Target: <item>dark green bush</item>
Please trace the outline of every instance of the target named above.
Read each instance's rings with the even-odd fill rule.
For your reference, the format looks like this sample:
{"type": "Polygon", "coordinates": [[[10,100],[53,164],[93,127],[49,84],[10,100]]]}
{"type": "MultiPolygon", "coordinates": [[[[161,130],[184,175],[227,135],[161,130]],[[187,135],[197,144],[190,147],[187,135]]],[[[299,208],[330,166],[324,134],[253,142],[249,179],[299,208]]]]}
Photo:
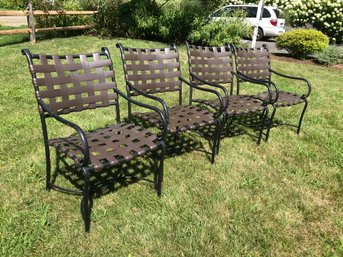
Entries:
{"type": "Polygon", "coordinates": [[[321,52],[320,52],[315,55],[315,59],[318,63],[323,64],[328,66],[336,64],[343,64],[343,48],[338,46],[330,46],[326,48],[321,52]]]}
{"type": "Polygon", "coordinates": [[[161,2],[150,0],[133,0],[129,1],[117,0],[106,0],[102,6],[99,15],[97,15],[96,26],[97,32],[101,35],[107,35],[128,37],[153,40],[157,40],[165,42],[177,42],[185,40],[192,29],[192,24],[196,17],[203,16],[203,10],[202,6],[198,0],[184,0],[180,2],[161,2]]]}
{"type": "Polygon", "coordinates": [[[234,44],[238,46],[242,45],[241,39],[247,37],[251,36],[252,31],[252,27],[245,20],[246,14],[242,11],[234,13],[233,17],[230,17],[226,20],[222,19],[218,21],[208,21],[203,19],[195,21],[196,27],[189,36],[189,41],[194,44],[205,45],[221,45],[225,43],[230,43],[234,44]]]}
{"type": "Polygon", "coordinates": [[[305,58],[309,55],[319,52],[328,47],[329,42],[329,38],[321,32],[313,29],[294,29],[296,30],[289,31],[282,34],[277,37],[276,45],[280,49],[285,49],[295,57],[301,59],[305,58]]]}

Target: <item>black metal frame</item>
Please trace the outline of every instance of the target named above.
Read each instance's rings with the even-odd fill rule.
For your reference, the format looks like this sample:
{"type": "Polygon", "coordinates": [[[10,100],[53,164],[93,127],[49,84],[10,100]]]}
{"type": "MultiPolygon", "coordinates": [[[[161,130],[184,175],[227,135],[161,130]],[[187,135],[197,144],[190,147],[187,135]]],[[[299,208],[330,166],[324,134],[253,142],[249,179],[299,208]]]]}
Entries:
{"type": "MultiPolygon", "coordinates": [[[[81,203],[81,211],[83,216],[86,233],[90,231],[90,209],[91,205],[90,192],[90,178],[94,172],[94,169],[91,164],[88,142],[84,131],[76,124],[59,116],[63,113],[57,113],[50,109],[44,102],[39,95],[39,88],[33,83],[34,87],[41,121],[44,142],[46,161],[46,190],[56,189],[65,193],[69,193],[82,194],[83,196],[81,203]],[[62,187],[54,184],[51,178],[51,158],[49,144],[48,130],[46,122],[46,118],[52,118],[61,123],[74,129],[80,137],[83,146],[82,150],[83,156],[82,166],[80,167],[83,173],[84,183],[83,190],[76,190],[62,187]]],[[[166,149],[166,145],[163,136],[158,136],[159,143],[161,148],[161,152],[159,155],[159,165],[157,173],[158,177],[157,176],[155,188],[159,197],[161,194],[163,178],[163,166],[166,149]]],[[[128,97],[116,88],[113,88],[114,92],[117,96],[119,95],[129,102],[137,105],[157,112],[161,118],[161,130],[166,131],[167,123],[164,113],[157,108],[137,101],[128,97]]],[[[27,49],[22,49],[22,54],[26,56],[30,68],[33,64],[33,59],[39,58],[39,54],[33,54],[27,49]]],[[[105,55],[111,62],[110,69],[113,73],[113,66],[111,57],[108,48],[104,47],[101,50],[101,55],[105,55]]],[[[120,122],[120,117],[119,100],[118,97],[115,104],[116,110],[116,122],[120,122]]],[[[31,72],[33,82],[37,78],[35,73],[31,72]]],[[[118,165],[126,161],[123,159],[116,164],[118,165]]],[[[53,55],[46,55],[47,59],[51,59],[53,55]]],[[[79,57],[79,55],[73,55],[73,59],[79,57]]],[[[111,82],[115,82],[114,75],[111,82]]],[[[91,54],[87,54],[86,57],[91,57],[91,54]]],[[[59,56],[62,60],[65,56],[59,56]]]]}
{"type": "MultiPolygon", "coordinates": [[[[310,95],[312,87],[310,82],[306,79],[301,77],[296,77],[280,73],[270,68],[269,69],[270,75],[267,80],[264,80],[265,83],[269,83],[271,86],[272,84],[275,89],[276,94],[275,98],[268,104],[271,104],[273,108],[273,112],[272,112],[266,134],[266,139],[264,140],[268,141],[270,133],[271,127],[272,127],[276,112],[277,108],[282,107],[284,106],[278,106],[279,92],[280,90],[272,80],[272,74],[274,74],[282,77],[285,78],[293,80],[299,80],[305,82],[305,83],[307,87],[307,91],[306,93],[301,95],[300,97],[302,98],[304,102],[304,106],[300,116],[299,121],[297,126],[297,134],[299,134],[306,109],[307,109],[308,103],[307,97],[310,95]]],[[[263,44],[261,48],[263,48],[266,52],[270,53],[269,51],[269,47],[265,44],[263,44]]],[[[237,92],[239,92],[239,83],[245,81],[237,79],[237,92]]],[[[245,78],[249,78],[251,80],[256,80],[256,79],[248,77],[241,73],[242,76],[245,76],[245,78]]],[[[236,52],[236,48],[234,45],[233,47],[236,52]]],[[[238,70],[237,72],[236,70],[237,74],[239,74],[238,70]]],[[[254,50],[254,48],[251,49],[254,50]]],[[[237,63],[236,66],[237,68],[237,63]]]]}
{"type": "MultiPolygon", "coordinates": [[[[180,76],[178,78],[181,82],[181,87],[177,90],[179,94],[178,104],[182,106],[182,84],[184,83],[189,86],[191,91],[195,89],[214,94],[218,99],[220,103],[220,109],[215,112],[214,115],[216,127],[216,131],[214,136],[212,149],[211,160],[212,165],[215,159],[215,155],[219,152],[220,137],[222,129],[222,122],[220,118],[224,114],[225,106],[224,100],[221,94],[216,91],[212,89],[200,87],[194,84],[180,76]]],[[[124,47],[121,43],[117,43],[116,47],[120,49],[123,66],[125,77],[127,93],[128,97],[132,98],[131,92],[134,91],[140,95],[158,102],[162,105],[163,111],[166,118],[167,122],[169,122],[169,109],[167,105],[163,99],[147,93],[137,88],[128,80],[126,72],[125,63],[125,56],[124,52],[129,49],[129,47],[124,47]]],[[[132,109],[130,103],[128,103],[128,114],[130,121],[132,117],[132,109]]],[[[175,51],[178,55],[178,50],[175,44],[171,44],[170,49],[175,51]]],[[[163,137],[165,141],[168,131],[167,127],[165,128],[163,137]]],[[[177,62],[180,63],[179,56],[177,58],[177,62]]],[[[138,48],[131,48],[135,51],[138,48]]],[[[166,48],[160,48],[160,50],[164,50],[166,48]]],[[[144,51],[147,49],[142,49],[140,50],[144,51]]],[[[149,49],[152,50],[157,50],[155,49],[149,49]]]]}
{"type": "MultiPolygon", "coordinates": [[[[190,45],[186,40],[185,42],[187,47],[188,61],[189,66],[190,82],[195,80],[201,83],[202,86],[207,85],[221,90],[224,94],[224,98],[225,102],[223,112],[223,127],[228,121],[229,116],[231,116],[231,119],[229,123],[229,127],[231,126],[235,119],[237,115],[236,114],[230,115],[228,112],[229,100],[229,96],[233,96],[233,81],[235,76],[237,79],[237,95],[239,95],[239,81],[247,81],[256,84],[263,85],[267,88],[268,94],[268,99],[262,102],[264,107],[261,115],[262,121],[260,125],[257,144],[260,144],[262,140],[264,127],[265,127],[267,118],[269,113],[268,104],[273,104],[272,93],[270,86],[271,84],[275,88],[276,94],[276,99],[278,96],[278,90],[276,86],[273,82],[262,80],[258,80],[247,77],[243,74],[236,72],[232,71],[232,80],[225,82],[230,85],[230,95],[227,88],[219,84],[203,80],[196,75],[191,71],[191,60],[190,45]]],[[[190,93],[189,102],[191,103],[194,101],[192,91],[190,93]]],[[[232,51],[232,46],[229,44],[225,44],[225,47],[229,48],[230,51],[232,51]]],[[[266,136],[268,132],[267,129],[266,136]]],[[[220,143],[218,141],[218,146],[220,143]]],[[[219,152],[219,145],[218,150],[219,152]]]]}

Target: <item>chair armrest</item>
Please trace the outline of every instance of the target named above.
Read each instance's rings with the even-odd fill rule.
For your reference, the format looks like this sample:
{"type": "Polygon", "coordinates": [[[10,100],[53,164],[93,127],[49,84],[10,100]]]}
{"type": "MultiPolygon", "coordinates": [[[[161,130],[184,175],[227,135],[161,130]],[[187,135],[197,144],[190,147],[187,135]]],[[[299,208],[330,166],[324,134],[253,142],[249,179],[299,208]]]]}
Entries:
{"type": "Polygon", "coordinates": [[[47,112],[50,117],[52,117],[58,121],[74,129],[79,134],[83,147],[81,150],[84,156],[83,166],[87,166],[90,162],[89,153],[89,148],[87,139],[85,134],[83,130],[76,124],[63,118],[50,109],[41,99],[38,99],[38,102],[43,111],[47,112]]]}
{"type": "Polygon", "coordinates": [[[211,89],[205,88],[200,87],[188,81],[181,77],[179,77],[180,80],[189,86],[196,89],[207,92],[212,93],[216,95],[220,103],[220,108],[216,116],[218,117],[219,116],[224,112],[226,106],[224,105],[224,101],[222,96],[221,95],[221,94],[216,91],[211,89]]]}
{"type": "MultiPolygon", "coordinates": [[[[160,98],[146,93],[139,89],[135,87],[128,81],[126,81],[127,85],[129,88],[129,89],[134,91],[145,97],[152,99],[158,102],[162,105],[165,114],[165,118],[168,123],[169,121],[169,111],[168,107],[163,99],[160,98]]],[[[132,99],[131,97],[130,99],[132,99]]]]}
{"type": "Polygon", "coordinates": [[[191,76],[200,82],[207,85],[218,88],[222,90],[225,96],[225,109],[227,108],[228,104],[229,94],[226,88],[225,87],[218,84],[212,82],[206,81],[200,78],[196,75],[194,73],[190,73],[191,76]]]}
{"type": "Polygon", "coordinates": [[[310,95],[312,86],[311,87],[311,83],[308,80],[304,78],[291,76],[280,73],[274,70],[270,69],[271,72],[282,77],[290,79],[299,80],[304,81],[307,85],[308,88],[307,93],[302,95],[302,98],[306,98],[310,95]]]}
{"type": "Polygon", "coordinates": [[[234,73],[238,78],[244,81],[247,81],[256,84],[264,85],[267,89],[268,91],[268,100],[263,102],[266,104],[273,104],[278,101],[279,95],[279,90],[275,83],[271,81],[258,79],[252,78],[241,73],[242,72],[236,72],[238,73],[234,73]],[[273,100],[272,91],[270,86],[271,84],[274,88],[275,90],[275,97],[273,100]]]}
{"type": "Polygon", "coordinates": [[[116,88],[115,87],[115,92],[121,96],[129,102],[145,108],[150,109],[157,112],[161,118],[162,123],[160,128],[162,131],[162,140],[165,141],[167,131],[167,127],[168,123],[167,119],[165,115],[159,108],[146,104],[140,102],[129,97],[122,92],[116,88]]]}

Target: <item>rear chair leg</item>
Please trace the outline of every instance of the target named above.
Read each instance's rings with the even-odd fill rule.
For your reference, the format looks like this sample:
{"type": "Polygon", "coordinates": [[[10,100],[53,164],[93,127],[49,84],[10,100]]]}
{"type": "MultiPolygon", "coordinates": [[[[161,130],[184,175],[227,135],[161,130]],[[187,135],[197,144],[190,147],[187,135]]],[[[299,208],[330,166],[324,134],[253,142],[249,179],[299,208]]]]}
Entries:
{"type": "Polygon", "coordinates": [[[308,102],[305,98],[305,104],[300,118],[297,130],[297,134],[301,133],[300,132],[302,121],[306,110],[307,108],[308,102]]]}

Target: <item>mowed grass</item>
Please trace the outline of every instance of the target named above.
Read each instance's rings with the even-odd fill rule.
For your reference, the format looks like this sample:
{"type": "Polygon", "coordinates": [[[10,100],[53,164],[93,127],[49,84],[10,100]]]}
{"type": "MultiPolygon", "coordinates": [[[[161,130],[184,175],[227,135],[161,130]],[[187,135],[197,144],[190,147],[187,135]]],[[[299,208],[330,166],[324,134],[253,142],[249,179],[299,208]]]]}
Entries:
{"type": "MultiPolygon", "coordinates": [[[[80,212],[80,196],[68,195],[53,190],[49,192],[45,191],[45,156],[39,117],[30,76],[25,58],[19,51],[23,48],[28,48],[35,53],[73,53],[98,51],[103,45],[109,47],[114,63],[118,85],[124,91],[125,86],[119,51],[115,47],[115,42],[121,42],[125,45],[141,47],[160,47],[166,45],[161,43],[126,39],[103,39],[91,36],[81,36],[72,38],[41,41],[34,45],[24,43],[0,47],[0,92],[0,252],[0,256],[343,256],[343,146],[343,109],[342,70],[273,60],[272,65],[275,70],[309,79],[313,86],[309,107],[305,117],[301,134],[297,135],[294,128],[283,126],[272,129],[269,142],[257,145],[255,139],[247,135],[227,137],[222,140],[220,153],[214,165],[210,164],[209,155],[197,150],[166,157],[162,198],[157,197],[150,182],[140,181],[124,186],[115,186],[116,190],[110,190],[97,196],[94,201],[90,234],[85,234],[80,212]]],[[[91,129],[114,121],[114,114],[108,108],[97,113],[77,114],[68,117],[86,129],[91,129]]],[[[277,119],[295,123],[300,115],[301,108],[293,107],[278,111],[277,119]]],[[[180,45],[183,76],[187,78],[187,57],[185,47],[180,45]]],[[[49,122],[53,136],[69,132],[57,123],[49,122]]],[[[192,139],[203,144],[205,149],[209,150],[208,142],[189,132],[192,139]]],[[[121,115],[125,118],[127,107],[125,101],[121,100],[121,115]]],[[[58,178],[61,184],[73,186],[61,174],[58,178]]],[[[275,79],[281,86],[292,87],[286,80],[275,79]]],[[[185,101],[189,90],[185,88],[185,101]]]]}

